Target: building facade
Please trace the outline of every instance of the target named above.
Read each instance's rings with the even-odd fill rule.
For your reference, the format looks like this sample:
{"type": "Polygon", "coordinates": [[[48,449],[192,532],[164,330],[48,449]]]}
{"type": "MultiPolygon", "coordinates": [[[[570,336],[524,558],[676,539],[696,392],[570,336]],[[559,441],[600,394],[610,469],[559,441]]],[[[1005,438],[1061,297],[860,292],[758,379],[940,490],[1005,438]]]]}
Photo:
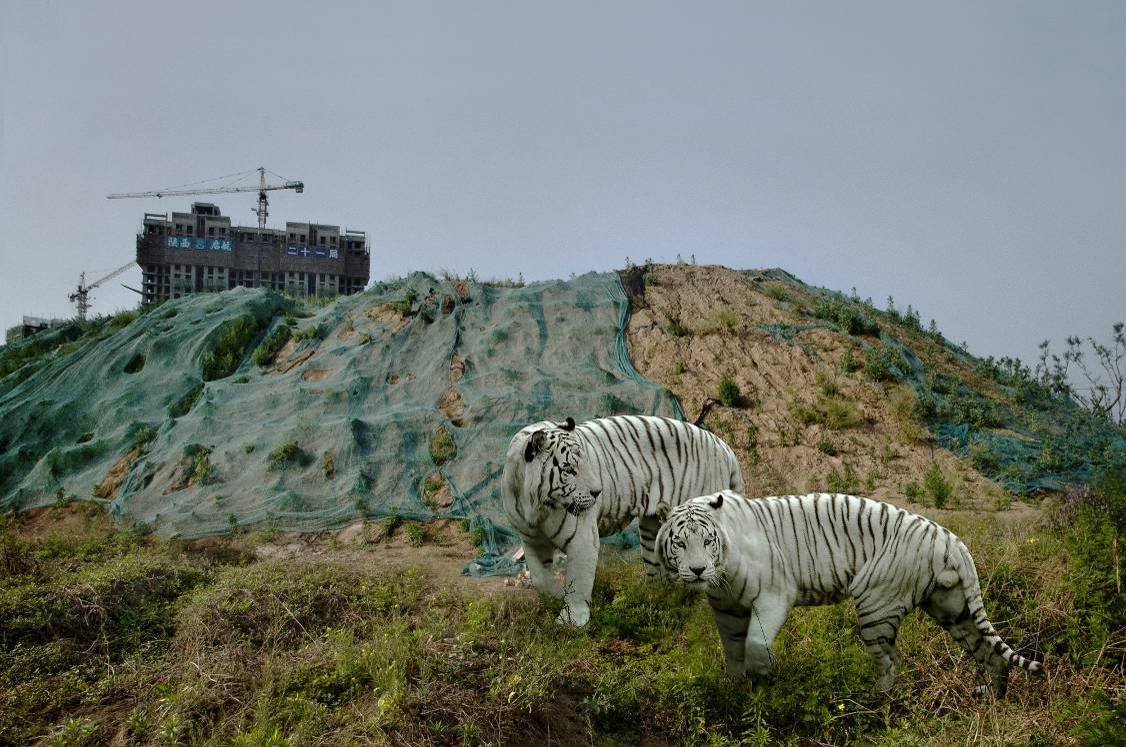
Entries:
{"type": "Polygon", "coordinates": [[[265,287],[302,296],[325,296],[356,293],[366,288],[370,275],[370,255],[365,232],[341,229],[332,225],[287,222],[285,230],[232,226],[230,218],[221,215],[218,207],[209,203],[193,203],[191,213],[145,214],[142,228],[137,238],[137,263],[142,269],[143,303],[149,303],[197,292],[226,290],[238,286],[265,287]]]}

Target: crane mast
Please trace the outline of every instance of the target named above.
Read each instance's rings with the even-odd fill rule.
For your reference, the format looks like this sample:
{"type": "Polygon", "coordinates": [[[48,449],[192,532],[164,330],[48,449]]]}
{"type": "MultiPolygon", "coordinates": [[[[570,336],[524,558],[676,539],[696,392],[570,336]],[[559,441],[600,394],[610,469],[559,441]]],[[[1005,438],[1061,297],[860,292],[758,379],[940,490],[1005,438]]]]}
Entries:
{"type": "Polygon", "coordinates": [[[86,285],[86,272],[80,272],[80,283],[74,292],[69,295],[69,300],[76,303],[77,309],[77,317],[79,321],[85,321],[87,317],[90,303],[89,298],[89,292],[109,280],[117,276],[134,265],[136,261],[132,261],[120,267],[91,284],[86,285]]]}

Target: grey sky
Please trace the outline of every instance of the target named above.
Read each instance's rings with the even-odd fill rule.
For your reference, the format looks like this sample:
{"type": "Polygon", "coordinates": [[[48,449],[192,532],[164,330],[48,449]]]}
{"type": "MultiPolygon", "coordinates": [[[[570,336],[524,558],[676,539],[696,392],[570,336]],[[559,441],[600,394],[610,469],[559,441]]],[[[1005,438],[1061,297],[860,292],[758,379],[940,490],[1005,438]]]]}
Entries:
{"type": "MultiPolygon", "coordinates": [[[[621,267],[625,258],[671,260],[677,255],[737,267],[782,266],[811,283],[908,304],[979,354],[1035,356],[1038,340],[1076,333],[1107,337],[1111,323],[1126,316],[1126,3],[585,3],[473,2],[267,3],[59,2],[0,0],[0,325],[14,324],[21,314],[72,314],[66,298],[81,270],[107,270],[129,261],[142,213],[185,209],[192,199],[106,201],[106,193],[166,187],[262,166],[307,184],[306,194],[274,193],[270,223],[306,219],[368,230],[373,250],[373,278],[425,268],[540,279],[621,267]]],[[[95,313],[132,305],[136,297],[115,282],[95,293],[95,313]]],[[[253,224],[253,194],[212,199],[243,224],[253,224]]],[[[136,286],[139,270],[119,278],[136,286]]]]}

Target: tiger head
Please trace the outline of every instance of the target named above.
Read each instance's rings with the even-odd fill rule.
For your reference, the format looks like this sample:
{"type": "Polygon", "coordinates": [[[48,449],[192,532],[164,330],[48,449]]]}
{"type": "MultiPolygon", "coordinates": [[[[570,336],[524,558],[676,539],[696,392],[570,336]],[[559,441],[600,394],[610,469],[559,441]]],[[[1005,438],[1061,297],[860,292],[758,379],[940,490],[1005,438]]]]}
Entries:
{"type": "Polygon", "coordinates": [[[723,492],[715,495],[696,498],[669,511],[663,503],[659,508],[659,515],[666,514],[656,538],[656,549],[659,562],[667,578],[693,588],[705,588],[722,583],[730,540],[717,520],[716,512],[723,504],[723,492]]]}
{"type": "Polygon", "coordinates": [[[539,501],[545,507],[555,509],[562,508],[573,515],[577,515],[593,506],[601,493],[601,483],[585,458],[583,443],[575,432],[575,421],[568,416],[565,423],[543,428],[532,433],[525,448],[524,459],[526,463],[524,493],[539,501]]]}

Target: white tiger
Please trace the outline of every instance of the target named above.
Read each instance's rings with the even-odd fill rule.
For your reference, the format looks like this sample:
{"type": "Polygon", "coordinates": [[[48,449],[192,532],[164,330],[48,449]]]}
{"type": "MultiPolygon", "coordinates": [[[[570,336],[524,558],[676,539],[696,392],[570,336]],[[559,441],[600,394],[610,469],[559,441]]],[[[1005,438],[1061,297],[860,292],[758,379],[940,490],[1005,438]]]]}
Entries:
{"type": "Polygon", "coordinates": [[[658,504],[677,505],[699,494],[724,489],[743,490],[742,474],[734,453],[720,438],[692,424],[667,418],[647,416],[615,416],[587,421],[577,426],[571,417],[562,424],[544,421],[527,426],[514,436],[508,448],[502,481],[502,501],[512,525],[522,537],[527,567],[536,590],[565,600],[559,621],[581,627],[587,623],[600,537],[624,529],[636,516],[639,520],[643,556],[649,575],[658,575],[653,543],[660,523],[656,513],[658,504]],[[567,582],[564,590],[551,571],[554,550],[558,549],[567,555],[567,582]]]}
{"type": "Polygon", "coordinates": [[[895,646],[899,625],[908,611],[919,606],[940,624],[990,674],[999,697],[1005,694],[1009,668],[1016,665],[1032,673],[1042,673],[1042,663],[1017,655],[998,635],[984,612],[976,567],[966,547],[956,536],[933,521],[887,503],[846,495],[813,494],[751,500],[728,491],[699,497],[669,511],[657,538],[658,557],[667,576],[684,585],[704,589],[715,616],[730,676],[766,676],[771,664],[770,646],[793,606],[832,604],[850,596],[856,601],[861,637],[878,668],[877,690],[890,689],[899,661],[895,646]]]}

